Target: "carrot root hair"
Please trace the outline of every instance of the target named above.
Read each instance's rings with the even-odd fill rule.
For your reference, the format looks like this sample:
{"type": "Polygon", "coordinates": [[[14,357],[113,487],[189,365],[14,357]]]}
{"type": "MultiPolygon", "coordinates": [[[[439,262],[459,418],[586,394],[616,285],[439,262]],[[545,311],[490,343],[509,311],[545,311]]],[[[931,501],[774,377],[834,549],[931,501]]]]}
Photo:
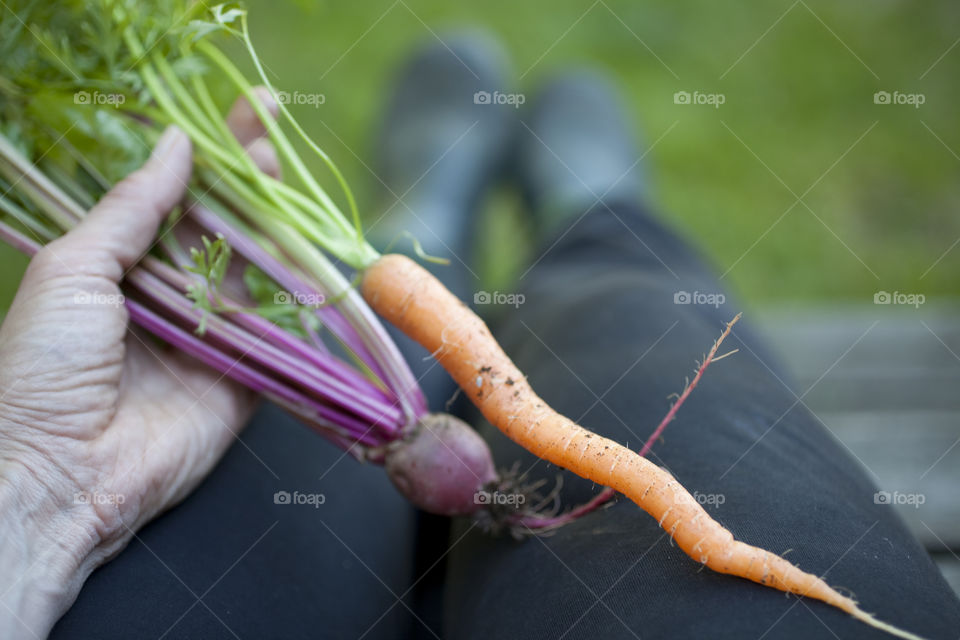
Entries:
{"type": "Polygon", "coordinates": [[[613,440],[594,434],[553,410],[534,392],[527,380],[501,348],[483,321],[423,268],[405,256],[386,254],[370,266],[363,275],[360,292],[372,308],[435,356],[484,416],[509,438],[538,457],[596,483],[624,494],[660,523],[679,547],[690,557],[717,572],[738,576],[786,592],[820,600],[844,611],[862,622],[901,638],[916,639],[914,635],[880,621],[859,609],[855,601],[830,587],[824,580],[801,570],[778,555],[734,539],[670,473],[613,440]]]}
{"type": "MultiPolygon", "coordinates": [[[[562,513],[544,513],[536,511],[514,515],[508,524],[516,538],[525,535],[534,535],[551,531],[588,514],[608,504],[615,496],[617,492],[606,486],[601,491],[588,501],[562,513]]],[[[638,455],[644,458],[660,438],[667,425],[674,420],[679,410],[689,397],[702,378],[706,370],[712,362],[718,361],[736,353],[737,349],[727,352],[720,356],[716,355],[721,345],[743,314],[738,314],[726,324],[721,334],[714,342],[711,348],[697,367],[693,378],[686,381],[681,393],[672,395],[675,399],[662,419],[645,442],[638,455]]]]}
{"type": "Polygon", "coordinates": [[[892,625],[882,621],[867,613],[855,607],[853,611],[847,612],[855,618],[868,625],[883,631],[893,636],[910,640],[925,640],[920,636],[898,628],[892,625]]]}

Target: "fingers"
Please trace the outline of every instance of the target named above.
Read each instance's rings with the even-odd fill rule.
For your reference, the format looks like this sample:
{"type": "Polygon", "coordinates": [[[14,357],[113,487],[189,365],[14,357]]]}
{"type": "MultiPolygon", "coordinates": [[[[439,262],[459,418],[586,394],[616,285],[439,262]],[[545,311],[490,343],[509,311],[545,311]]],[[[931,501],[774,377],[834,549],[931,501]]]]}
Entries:
{"type": "Polygon", "coordinates": [[[249,144],[246,148],[247,153],[258,167],[262,171],[271,177],[280,179],[280,170],[278,157],[275,148],[269,139],[265,138],[260,138],[249,144]]]}
{"type": "MultiPolygon", "coordinates": [[[[245,147],[257,139],[266,135],[266,127],[245,97],[241,96],[234,103],[226,119],[227,124],[238,140],[245,147]]],[[[261,104],[266,107],[272,118],[276,118],[278,111],[278,106],[271,93],[267,88],[260,86],[252,90],[261,104]]]]}
{"type": "MultiPolygon", "coordinates": [[[[235,102],[226,119],[229,128],[257,165],[263,172],[274,177],[279,177],[279,162],[274,148],[266,137],[267,133],[265,126],[245,97],[240,97],[235,102]]],[[[276,118],[278,110],[277,104],[269,90],[264,87],[256,87],[253,91],[260,102],[265,106],[271,117],[276,118]]]]}
{"type": "Polygon", "coordinates": [[[59,239],[49,244],[46,249],[67,264],[83,269],[85,273],[107,277],[117,283],[123,275],[153,244],[159,225],[182,198],[190,180],[192,164],[192,150],[189,138],[178,128],[170,126],[161,137],[145,165],[114,186],[75,228],[59,239]]]}

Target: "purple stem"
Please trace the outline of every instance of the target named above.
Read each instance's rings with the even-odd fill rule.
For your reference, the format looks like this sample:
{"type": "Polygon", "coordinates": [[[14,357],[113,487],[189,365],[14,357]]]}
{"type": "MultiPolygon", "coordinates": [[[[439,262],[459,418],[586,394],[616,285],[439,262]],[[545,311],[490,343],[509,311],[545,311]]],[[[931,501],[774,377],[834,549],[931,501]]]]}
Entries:
{"type": "MultiPolygon", "coordinates": [[[[396,402],[390,395],[367,378],[326,351],[321,351],[278,327],[273,323],[255,313],[235,312],[230,314],[230,318],[238,325],[262,336],[276,346],[305,360],[351,388],[352,392],[380,401],[386,406],[396,402]]],[[[182,292],[194,281],[201,282],[200,277],[182,272],[151,256],[146,256],[140,265],[182,292]]],[[[242,308],[241,304],[221,294],[221,299],[230,307],[242,308]]]]}
{"type": "Polygon", "coordinates": [[[311,324],[307,320],[308,316],[300,315],[300,321],[301,327],[310,340],[309,342],[312,346],[325,355],[329,356],[330,352],[320,336],[311,324]]]}
{"type": "MultiPolygon", "coordinates": [[[[384,444],[368,434],[373,428],[333,408],[323,405],[244,364],[192,335],[133,301],[128,300],[126,304],[133,320],[156,335],[219,371],[280,404],[344,449],[354,452],[357,442],[371,446],[384,444]]],[[[316,352],[258,316],[240,313],[236,315],[248,326],[259,326],[271,341],[292,348],[294,352],[321,369],[336,364],[339,369],[334,377],[350,386],[349,395],[358,398],[368,397],[372,402],[383,406],[383,400],[393,400],[366,379],[333,358],[318,357],[316,352]],[[367,387],[360,390],[345,380],[346,371],[363,380],[367,387]]],[[[204,211],[207,222],[216,226],[245,257],[273,277],[281,285],[295,290],[300,286],[313,293],[321,293],[308,286],[258,245],[211,212],[204,211]]],[[[41,173],[33,171],[34,166],[24,161],[21,166],[15,165],[20,178],[26,178],[45,205],[54,207],[49,213],[55,217],[62,216],[73,225],[81,220],[85,212],[41,173]]],[[[359,333],[336,308],[328,307],[317,312],[328,327],[383,380],[389,380],[359,333]]],[[[0,221],[0,238],[18,250],[30,256],[37,254],[42,245],[0,221]]],[[[170,298],[162,295],[166,288],[165,284],[157,293],[148,288],[146,294],[159,295],[162,306],[176,312],[178,308],[169,306],[170,298]]],[[[8,152],[6,139],[0,136],[5,158],[19,160],[19,154],[8,152]]],[[[380,425],[395,434],[403,425],[380,425]]],[[[414,392],[425,409],[422,393],[417,386],[414,392]]],[[[131,273],[136,281],[138,273],[150,275],[139,267],[131,273]]],[[[396,347],[384,334],[385,344],[396,352],[396,347]]],[[[399,363],[409,373],[406,363],[401,359],[399,363]]],[[[347,406],[356,407],[356,402],[349,402],[347,406]]],[[[178,294],[174,294],[174,300],[183,298],[178,294]]],[[[374,317],[374,324],[384,333],[374,317]]],[[[225,346],[235,346],[229,339],[225,346]]],[[[285,352],[277,350],[281,356],[287,356],[285,352]]]]}
{"type": "Polygon", "coordinates": [[[15,249],[28,256],[32,256],[38,252],[42,245],[27,237],[17,230],[0,221],[0,238],[15,249]]]}
{"type": "MultiPolygon", "coordinates": [[[[366,444],[365,450],[379,451],[381,447],[368,445],[367,438],[362,437],[363,443],[358,442],[355,435],[347,436],[341,434],[335,425],[327,423],[321,424],[300,406],[288,402],[268,392],[263,392],[262,396],[282,409],[292,416],[299,419],[305,425],[312,428],[337,446],[353,455],[359,459],[373,459],[363,450],[358,451],[362,444],[366,444]]],[[[366,432],[362,435],[366,437],[366,432]]]]}
{"type": "MultiPolygon", "coordinates": [[[[352,450],[357,442],[370,446],[381,446],[385,443],[368,435],[372,428],[312,401],[307,397],[274,381],[178,328],[135,302],[127,299],[126,304],[133,321],[178,348],[240,383],[274,401],[320,432],[344,450],[352,450]],[[347,436],[341,433],[346,428],[347,436]]],[[[0,238],[26,255],[33,256],[40,250],[41,245],[0,221],[0,238]]],[[[142,267],[137,267],[128,276],[128,280],[135,280],[142,267]]],[[[311,361],[321,365],[329,363],[322,360],[311,357],[311,361]]],[[[383,393],[371,384],[369,390],[383,393]]],[[[286,338],[285,332],[274,332],[286,338]]],[[[361,378],[364,383],[370,384],[365,378],[361,378]]]]}
{"type": "MultiPolygon", "coordinates": [[[[259,268],[282,287],[289,291],[314,295],[326,293],[296,275],[261,246],[201,204],[195,204],[190,207],[189,215],[202,226],[212,233],[221,233],[233,250],[259,268]]],[[[379,378],[387,379],[376,360],[363,342],[354,327],[348,323],[339,310],[332,306],[318,307],[317,314],[323,322],[347,347],[370,367],[379,378]]]]}
{"type": "Polygon", "coordinates": [[[354,440],[370,446],[381,444],[367,433],[371,430],[364,424],[332,408],[316,402],[213,347],[195,336],[165,320],[139,303],[128,299],[124,302],[133,321],[173,346],[188,353],[205,364],[256,392],[275,397],[285,404],[299,408],[298,416],[325,432],[329,431],[340,436],[345,435],[354,440]]]}
{"type": "Polygon", "coordinates": [[[380,355],[385,359],[381,364],[386,372],[385,379],[392,390],[403,400],[403,405],[408,414],[408,421],[412,425],[429,412],[427,401],[419,384],[397,347],[375,314],[356,290],[352,287],[347,290],[341,303],[365,334],[365,338],[381,347],[380,355]]]}
{"type": "MultiPolygon", "coordinates": [[[[371,398],[333,378],[325,376],[298,359],[236,326],[214,314],[209,314],[207,320],[208,339],[212,339],[244,352],[243,356],[275,373],[305,387],[311,394],[315,394],[352,412],[370,424],[379,427],[389,436],[395,434],[403,424],[403,416],[397,408],[371,398]]],[[[143,269],[135,269],[128,274],[126,281],[156,303],[186,322],[196,324],[202,314],[181,294],[172,290],[160,279],[143,269]]],[[[265,332],[269,334],[283,332],[270,323],[266,323],[265,332]]]]}

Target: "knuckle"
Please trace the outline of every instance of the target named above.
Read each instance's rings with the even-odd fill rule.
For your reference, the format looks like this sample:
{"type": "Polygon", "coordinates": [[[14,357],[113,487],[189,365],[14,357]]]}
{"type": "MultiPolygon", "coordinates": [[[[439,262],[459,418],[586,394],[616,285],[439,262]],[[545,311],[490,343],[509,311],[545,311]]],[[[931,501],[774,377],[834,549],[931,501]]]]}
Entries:
{"type": "Polygon", "coordinates": [[[79,228],[47,244],[34,255],[29,264],[25,276],[25,281],[46,282],[53,280],[66,280],[77,283],[80,288],[86,288],[90,280],[96,280],[96,287],[104,287],[104,278],[111,284],[120,277],[116,272],[116,263],[106,238],[90,238],[88,234],[79,234],[79,228]]]}
{"type": "Polygon", "coordinates": [[[60,238],[51,242],[44,246],[33,256],[28,265],[27,272],[34,277],[46,278],[61,275],[67,271],[66,262],[64,255],[69,249],[69,243],[65,242],[63,238],[60,238]]]}

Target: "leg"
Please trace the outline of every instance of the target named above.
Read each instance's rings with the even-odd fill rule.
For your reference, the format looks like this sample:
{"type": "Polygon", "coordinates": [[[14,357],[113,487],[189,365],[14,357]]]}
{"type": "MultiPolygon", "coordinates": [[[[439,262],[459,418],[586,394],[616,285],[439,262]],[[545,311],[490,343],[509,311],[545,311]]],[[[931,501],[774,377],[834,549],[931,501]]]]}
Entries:
{"type": "Polygon", "coordinates": [[[51,638],[137,638],[332,637],[406,638],[419,623],[394,597],[404,593],[413,579],[414,511],[394,490],[381,470],[358,464],[272,406],[265,406],[204,484],[183,503],[145,528],[124,552],[92,575],[75,604],[54,628],[51,638]],[[323,504],[277,504],[276,494],[281,492],[323,495],[323,504]],[[389,523],[389,536],[385,536],[384,523],[389,523]]]}
{"type": "MultiPolygon", "coordinates": [[[[852,588],[866,610],[925,637],[949,637],[960,624],[960,605],[924,552],[886,505],[874,504],[875,487],[824,427],[800,404],[747,326],[739,325],[723,350],[739,348],[741,352],[713,366],[651,454],[651,459],[670,470],[736,537],[787,556],[809,572],[825,576],[830,584],[852,588]]],[[[690,249],[626,197],[567,212],[567,228],[545,245],[546,256],[521,281],[526,303],[496,330],[504,346],[544,398],[561,412],[604,435],[638,448],[669,407],[669,399],[736,310],[730,299],[723,305],[674,304],[677,291],[721,293],[719,285],[690,249]]],[[[546,537],[517,541],[487,536],[460,522],[454,530],[448,570],[446,629],[450,638],[520,637],[549,638],[773,637],[778,638],[885,637],[824,604],[801,601],[747,581],[702,570],[674,546],[655,521],[623,498],[612,507],[586,517],[546,537]]],[[[517,461],[535,477],[553,478],[555,474],[473,415],[502,465],[517,461]]],[[[564,473],[563,501],[568,507],[585,501],[599,489],[564,473]]]]}

